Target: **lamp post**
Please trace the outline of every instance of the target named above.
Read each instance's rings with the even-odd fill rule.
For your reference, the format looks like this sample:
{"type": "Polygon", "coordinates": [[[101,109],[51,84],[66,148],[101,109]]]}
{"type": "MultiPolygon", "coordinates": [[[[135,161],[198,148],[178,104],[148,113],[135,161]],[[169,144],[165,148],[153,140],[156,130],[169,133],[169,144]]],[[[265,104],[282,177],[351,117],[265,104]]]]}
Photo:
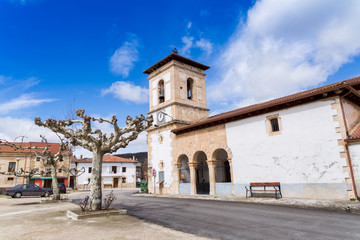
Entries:
{"type": "Polygon", "coordinates": [[[15,175],[15,187],[17,184],[17,176],[18,172],[19,162],[21,159],[20,158],[16,158],[17,163],[15,175]]]}

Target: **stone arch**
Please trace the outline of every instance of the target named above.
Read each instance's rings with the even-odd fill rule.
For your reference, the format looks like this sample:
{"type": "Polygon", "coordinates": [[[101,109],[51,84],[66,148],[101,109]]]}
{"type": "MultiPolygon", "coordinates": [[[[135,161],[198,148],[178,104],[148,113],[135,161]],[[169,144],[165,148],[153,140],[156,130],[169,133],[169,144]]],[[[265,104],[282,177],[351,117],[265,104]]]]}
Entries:
{"type": "Polygon", "coordinates": [[[177,161],[179,176],[179,182],[182,183],[190,183],[190,175],[189,160],[188,156],[186,154],[182,154],[178,157],[177,161]]]}
{"type": "Polygon", "coordinates": [[[231,174],[230,167],[229,158],[228,154],[226,150],[222,148],[218,148],[213,152],[212,159],[215,163],[216,161],[215,167],[215,181],[218,182],[231,182],[231,174]]]}
{"type": "Polygon", "coordinates": [[[196,173],[196,193],[199,194],[209,194],[210,190],[210,186],[209,169],[207,162],[208,158],[206,153],[204,152],[206,151],[196,151],[193,158],[193,163],[195,163],[196,167],[195,169],[196,173]]]}

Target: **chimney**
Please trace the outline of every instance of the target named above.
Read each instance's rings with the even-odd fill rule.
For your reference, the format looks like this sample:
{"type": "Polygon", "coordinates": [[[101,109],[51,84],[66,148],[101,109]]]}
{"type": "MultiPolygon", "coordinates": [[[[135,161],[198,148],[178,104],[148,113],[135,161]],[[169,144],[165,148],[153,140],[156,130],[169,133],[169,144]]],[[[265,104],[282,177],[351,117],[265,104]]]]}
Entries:
{"type": "Polygon", "coordinates": [[[83,155],[80,155],[80,160],[83,160],[83,155]]]}
{"type": "Polygon", "coordinates": [[[135,156],[133,154],[133,161],[135,161],[135,156]]]}

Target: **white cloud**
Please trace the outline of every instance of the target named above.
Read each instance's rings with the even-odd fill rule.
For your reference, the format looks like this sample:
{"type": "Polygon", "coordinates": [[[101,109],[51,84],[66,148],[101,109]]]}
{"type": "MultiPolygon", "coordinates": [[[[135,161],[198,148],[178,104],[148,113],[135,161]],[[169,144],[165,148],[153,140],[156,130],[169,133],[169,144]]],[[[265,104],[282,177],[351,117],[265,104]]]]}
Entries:
{"type": "Polygon", "coordinates": [[[327,77],[334,73],[344,64],[350,62],[353,57],[359,54],[360,48],[360,22],[358,17],[360,13],[360,1],[355,0],[351,1],[321,0],[316,1],[308,0],[291,0],[285,1],[269,0],[257,1],[253,8],[249,10],[247,19],[244,23],[240,22],[238,27],[221,56],[216,60],[215,67],[217,74],[217,81],[210,85],[208,94],[210,102],[219,103],[226,102],[234,107],[242,106],[292,93],[316,86],[327,80],[327,77]]]}
{"type": "Polygon", "coordinates": [[[187,57],[190,57],[191,51],[194,48],[198,48],[200,49],[208,55],[209,55],[212,53],[213,49],[213,44],[207,39],[201,38],[194,43],[194,37],[189,36],[186,36],[182,37],[182,42],[184,45],[180,50],[180,54],[187,57]]]}
{"type": "Polygon", "coordinates": [[[102,95],[105,95],[110,93],[114,95],[117,98],[121,100],[130,101],[139,104],[148,102],[148,89],[143,87],[137,86],[130,82],[120,81],[118,81],[114,83],[108,88],[102,90],[102,95]]]}
{"type": "Polygon", "coordinates": [[[113,55],[111,57],[109,63],[111,72],[116,75],[121,75],[126,78],[129,74],[130,70],[134,67],[134,62],[138,61],[138,42],[137,40],[134,36],[131,41],[126,41],[121,47],[117,49],[113,55]]]}
{"type": "Polygon", "coordinates": [[[49,142],[59,142],[58,138],[53,132],[48,129],[36,126],[32,119],[24,118],[4,117],[0,117],[0,139],[4,139],[8,141],[12,141],[16,138],[21,136],[25,136],[24,141],[33,141],[37,142],[41,141],[40,136],[41,135],[45,136],[49,142]]]}
{"type": "Polygon", "coordinates": [[[187,24],[187,29],[189,30],[191,28],[192,24],[193,23],[189,21],[187,24]]]}
{"type": "Polygon", "coordinates": [[[213,49],[213,45],[209,40],[202,38],[200,40],[196,41],[195,46],[196,47],[200,48],[201,49],[206,52],[206,54],[210,55],[212,53],[213,49]]]}
{"type": "Polygon", "coordinates": [[[2,115],[10,113],[10,112],[25,108],[32,107],[39,105],[46,102],[52,102],[56,100],[52,99],[40,99],[34,98],[32,94],[24,94],[20,96],[20,97],[12,99],[10,101],[3,103],[0,104],[0,115],[2,115]]]}
{"type": "Polygon", "coordinates": [[[182,36],[182,41],[184,45],[180,50],[180,54],[184,56],[188,56],[190,55],[190,51],[193,46],[193,43],[194,37],[192,37],[184,36],[183,38],[182,36]]]}

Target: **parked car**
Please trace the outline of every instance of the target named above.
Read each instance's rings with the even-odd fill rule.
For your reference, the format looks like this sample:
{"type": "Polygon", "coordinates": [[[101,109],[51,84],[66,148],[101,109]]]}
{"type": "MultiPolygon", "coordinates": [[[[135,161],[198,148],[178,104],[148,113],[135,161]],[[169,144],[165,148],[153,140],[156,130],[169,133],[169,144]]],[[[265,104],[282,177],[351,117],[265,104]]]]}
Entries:
{"type": "Polygon", "coordinates": [[[21,184],[14,186],[15,187],[5,189],[5,194],[14,198],[19,198],[22,196],[36,196],[47,197],[51,195],[52,193],[52,191],[48,189],[41,188],[38,186],[34,184],[21,184]]]}
{"type": "Polygon", "coordinates": [[[66,187],[64,183],[59,183],[58,185],[60,193],[64,193],[65,195],[66,191],[66,187]]]}

